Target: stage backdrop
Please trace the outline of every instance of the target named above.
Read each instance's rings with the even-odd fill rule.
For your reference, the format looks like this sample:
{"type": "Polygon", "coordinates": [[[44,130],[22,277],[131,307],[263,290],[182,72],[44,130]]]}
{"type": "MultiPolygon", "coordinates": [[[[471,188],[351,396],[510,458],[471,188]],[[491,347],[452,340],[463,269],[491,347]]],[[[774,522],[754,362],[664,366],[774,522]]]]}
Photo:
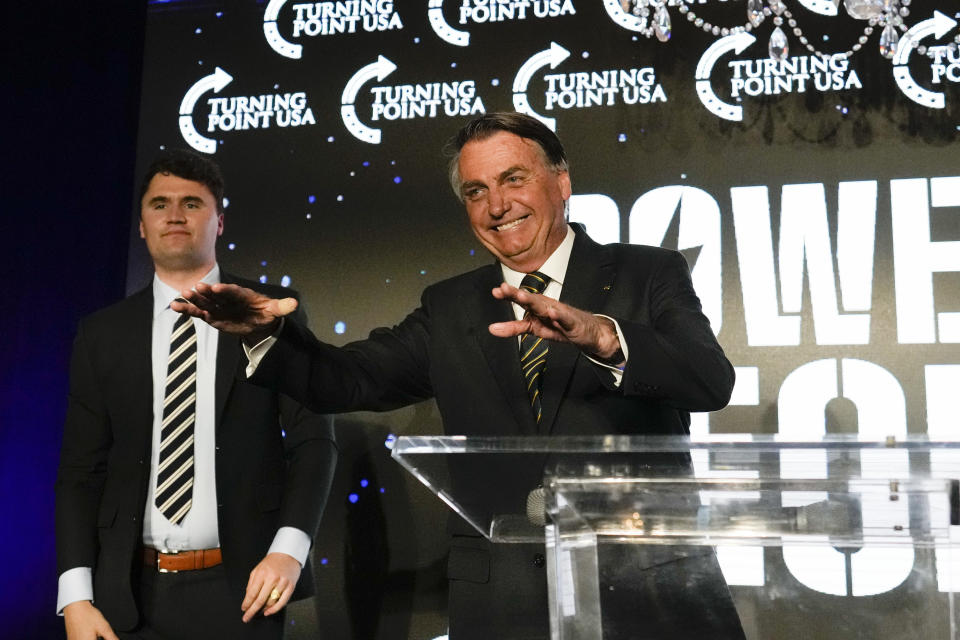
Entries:
{"type": "MultiPolygon", "coordinates": [[[[337,344],[362,338],[374,327],[394,324],[416,306],[422,287],[492,260],[471,235],[463,210],[447,185],[444,143],[471,116],[496,109],[534,114],[558,133],[568,149],[574,191],[570,216],[599,241],[660,245],[684,252],[707,317],[738,373],[730,408],[694,418],[693,433],[760,432],[807,438],[834,431],[875,437],[956,434],[960,362],[960,146],[960,56],[957,6],[950,0],[898,0],[871,20],[855,19],[831,0],[731,1],[509,0],[190,2],[151,2],[147,32],[137,171],[161,148],[191,147],[215,157],[226,173],[226,229],[219,248],[220,265],[231,271],[300,290],[319,338],[337,344]]],[[[434,405],[425,403],[390,415],[356,414],[338,419],[343,454],[333,498],[315,548],[321,598],[293,610],[291,631],[319,628],[337,637],[432,637],[444,633],[444,507],[390,461],[386,443],[394,435],[442,431],[434,405]]],[[[780,554],[748,549],[720,554],[729,582],[743,595],[773,572],[794,571],[796,596],[828,613],[851,594],[882,608],[886,599],[909,597],[912,571],[936,559],[903,557],[873,572],[870,548],[845,556],[832,550],[808,561],[836,567],[829,581],[805,575],[780,554]]],[[[128,284],[130,292],[147,283],[150,264],[134,226],[128,284]]],[[[751,630],[763,638],[778,637],[768,628],[751,630]]],[[[791,606],[778,613],[789,629],[791,606]]],[[[847,0],[867,12],[870,2],[847,0]]]]}

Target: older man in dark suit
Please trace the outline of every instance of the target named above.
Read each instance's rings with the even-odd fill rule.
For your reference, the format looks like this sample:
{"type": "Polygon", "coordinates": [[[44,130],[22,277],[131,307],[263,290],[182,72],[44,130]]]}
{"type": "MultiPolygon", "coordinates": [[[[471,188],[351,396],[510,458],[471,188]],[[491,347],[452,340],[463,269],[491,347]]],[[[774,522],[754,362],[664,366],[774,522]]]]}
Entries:
{"type": "Polygon", "coordinates": [[[280,639],[283,631],[282,610],[291,599],[311,595],[313,587],[307,557],[331,484],[336,455],[331,419],[311,413],[287,397],[236,379],[235,372],[242,356],[238,340],[169,308],[180,291],[201,283],[231,283],[260,290],[263,295],[289,295],[289,291],[241,280],[219,271],[214,247],[223,230],[223,182],[215,163],[190,151],[164,152],[151,166],[142,184],[140,230],[155,266],[155,278],[148,288],[81,321],[72,355],[70,393],[56,494],[56,526],[59,579],[58,609],[63,611],[69,640],[104,638],[184,639],[233,638],[280,639]]]}
{"type": "MultiPolygon", "coordinates": [[[[572,434],[686,434],[690,412],[722,409],[733,389],[734,373],[700,308],[683,256],[660,248],[623,245],[598,245],[564,218],[572,187],[565,153],[556,135],[534,118],[514,113],[491,113],[469,122],[456,136],[450,183],[465,205],[473,233],[497,260],[492,264],[430,286],[423,293],[420,306],[394,328],[374,330],[368,339],[337,348],[319,342],[295,322],[279,320],[296,307],[293,300],[273,300],[232,286],[200,286],[175,307],[245,337],[253,382],[274,387],[319,411],[387,410],[434,396],[447,433],[475,435],[572,434]]],[[[464,528],[452,540],[448,572],[451,638],[549,638],[545,573],[540,549],[530,545],[490,545],[464,528]]],[[[618,638],[674,637],[743,638],[738,619],[712,553],[704,550],[667,557],[625,557],[618,597],[635,619],[615,633],[618,638]]]]}

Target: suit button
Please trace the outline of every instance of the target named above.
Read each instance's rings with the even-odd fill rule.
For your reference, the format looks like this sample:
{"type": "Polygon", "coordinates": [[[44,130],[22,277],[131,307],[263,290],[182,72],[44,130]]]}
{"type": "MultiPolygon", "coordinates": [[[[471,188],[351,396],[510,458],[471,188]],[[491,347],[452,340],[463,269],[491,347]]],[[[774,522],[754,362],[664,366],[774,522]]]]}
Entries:
{"type": "Polygon", "coordinates": [[[545,558],[543,554],[538,553],[533,556],[533,563],[535,567],[542,568],[545,564],[545,558]]]}
{"type": "Polygon", "coordinates": [[[143,465],[144,463],[144,459],[142,458],[138,460],[138,464],[143,465]]]}

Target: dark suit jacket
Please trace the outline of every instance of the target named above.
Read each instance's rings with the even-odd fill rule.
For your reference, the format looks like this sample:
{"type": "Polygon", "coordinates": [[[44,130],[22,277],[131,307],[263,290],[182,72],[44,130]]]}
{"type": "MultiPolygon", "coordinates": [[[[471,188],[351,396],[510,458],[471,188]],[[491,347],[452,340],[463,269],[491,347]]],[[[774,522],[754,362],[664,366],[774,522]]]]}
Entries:
{"type": "MultiPolygon", "coordinates": [[[[501,268],[495,263],[430,286],[423,293],[420,306],[394,328],[373,330],[368,339],[337,348],[321,343],[295,323],[287,323],[279,339],[260,364],[252,382],[271,385],[317,411],[386,410],[435,396],[447,434],[502,436],[545,434],[687,434],[690,411],[709,411],[725,407],[733,387],[734,371],[715,339],[692,286],[686,261],[678,252],[644,246],[596,244],[576,225],[576,236],[560,299],[575,307],[617,319],[630,352],[620,387],[614,386],[612,373],[588,360],[575,346],[551,342],[542,384],[542,420],[538,427],[531,410],[520,368],[517,340],[493,337],[488,330],[489,323],[514,319],[510,303],[492,298],[491,290],[502,282],[501,268]]],[[[485,595],[473,589],[462,603],[451,586],[451,630],[458,616],[471,614],[475,637],[527,637],[517,630],[526,617],[535,617],[530,637],[538,637],[546,620],[546,600],[515,596],[536,583],[544,594],[543,559],[514,560],[519,545],[501,545],[503,550],[461,537],[453,540],[448,573],[452,579],[489,585],[485,595]],[[505,584],[495,573],[511,573],[505,584]]],[[[487,482],[490,495],[497,495],[498,474],[487,473],[474,478],[474,483],[487,482]]],[[[531,469],[530,488],[536,486],[541,469],[531,469]]],[[[474,530],[459,526],[454,533],[475,534],[474,530]]]]}
{"type": "MultiPolygon", "coordinates": [[[[56,540],[59,573],[81,565],[94,568],[95,603],[116,630],[130,630],[139,620],[133,585],[142,565],[142,522],[149,481],[153,422],[153,386],[151,368],[152,290],[151,286],[82,320],[75,340],[70,371],[70,393],[56,489],[56,540]]],[[[236,369],[243,358],[238,339],[220,333],[217,350],[216,381],[216,480],[219,533],[225,569],[240,606],[250,570],[264,557],[279,526],[294,526],[312,536],[316,531],[332,480],[336,454],[331,418],[310,413],[287,397],[236,379],[236,369]]],[[[235,282],[277,297],[290,295],[290,291],[239,280],[222,273],[223,282],[235,282]]],[[[312,595],[312,574],[309,564],[301,575],[294,598],[312,595]]]]}

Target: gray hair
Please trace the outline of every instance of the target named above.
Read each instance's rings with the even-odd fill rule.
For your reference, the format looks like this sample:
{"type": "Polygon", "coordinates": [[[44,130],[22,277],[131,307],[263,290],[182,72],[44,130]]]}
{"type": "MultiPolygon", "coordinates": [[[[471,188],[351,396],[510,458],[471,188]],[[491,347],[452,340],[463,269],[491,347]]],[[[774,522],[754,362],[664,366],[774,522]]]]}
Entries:
{"type": "Polygon", "coordinates": [[[499,132],[504,131],[535,142],[540,150],[545,165],[557,172],[569,171],[568,161],[561,142],[554,132],[534,117],[514,112],[491,112],[478,117],[468,123],[448,142],[447,149],[451,157],[448,167],[448,177],[452,188],[457,198],[462,202],[464,197],[460,190],[461,178],[459,171],[459,160],[462,149],[467,143],[476,140],[484,140],[499,132]]]}

